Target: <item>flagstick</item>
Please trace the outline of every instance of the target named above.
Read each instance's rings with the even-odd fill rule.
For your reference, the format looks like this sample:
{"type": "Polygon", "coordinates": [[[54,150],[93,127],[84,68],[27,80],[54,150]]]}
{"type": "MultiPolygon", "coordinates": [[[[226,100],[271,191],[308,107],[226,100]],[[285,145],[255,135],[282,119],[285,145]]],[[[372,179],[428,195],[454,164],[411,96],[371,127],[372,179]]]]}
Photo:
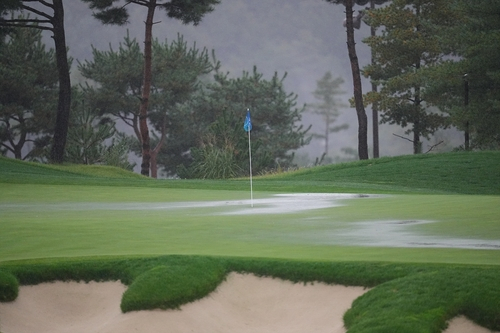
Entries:
{"type": "Polygon", "coordinates": [[[251,133],[250,129],[248,132],[249,148],[249,155],[250,173],[250,179],[251,197],[251,207],[253,207],[253,192],[252,175],[252,161],[251,148],[250,131],[251,133]]]}

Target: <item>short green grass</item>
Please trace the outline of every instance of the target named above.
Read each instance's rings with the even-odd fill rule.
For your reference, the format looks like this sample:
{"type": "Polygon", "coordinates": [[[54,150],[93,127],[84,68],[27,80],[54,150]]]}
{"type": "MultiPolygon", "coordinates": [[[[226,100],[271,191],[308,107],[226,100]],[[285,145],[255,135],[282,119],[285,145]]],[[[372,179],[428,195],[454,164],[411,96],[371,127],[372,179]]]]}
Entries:
{"type": "Polygon", "coordinates": [[[308,283],[316,281],[371,287],[369,292],[357,299],[343,319],[350,332],[440,332],[448,319],[462,313],[486,328],[500,330],[500,267],[498,250],[427,249],[350,246],[332,246],[324,243],[321,237],[351,223],[376,219],[391,220],[438,220],[440,223],[415,225],[412,231],[425,235],[499,240],[500,152],[475,152],[396,157],[315,168],[290,173],[254,178],[256,198],[282,192],[338,192],[391,194],[382,198],[347,200],[344,206],[303,213],[263,216],[225,216],[214,214],[228,208],[200,208],[167,212],[156,209],[94,209],[101,203],[129,206],[164,202],[248,199],[248,180],[207,181],[197,180],[153,180],[111,168],[40,165],[0,158],[0,295],[6,300],[17,294],[17,286],[57,280],[120,280],[129,287],[122,300],[122,311],[155,308],[176,308],[185,303],[205,296],[219,284],[230,271],[245,272],[308,283]]]}

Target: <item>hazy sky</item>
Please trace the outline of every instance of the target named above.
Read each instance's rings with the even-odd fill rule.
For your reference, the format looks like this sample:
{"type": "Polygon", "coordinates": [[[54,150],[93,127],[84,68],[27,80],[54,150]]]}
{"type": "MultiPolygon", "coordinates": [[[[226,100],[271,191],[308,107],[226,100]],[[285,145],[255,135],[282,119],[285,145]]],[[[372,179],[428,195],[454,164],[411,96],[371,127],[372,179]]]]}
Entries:
{"type": "MultiPolygon", "coordinates": [[[[222,0],[212,13],[207,14],[198,26],[184,25],[179,21],[168,18],[164,11],[156,11],[153,35],[161,41],[176,39],[179,32],[190,45],[196,42],[198,48],[213,49],[222,66],[222,71],[229,71],[231,76],[240,76],[243,70],[250,72],[255,64],[259,72],[264,73],[265,78],[271,78],[275,71],[281,76],[286,72],[288,75],[284,82],[286,91],[298,94],[299,105],[316,102],[312,94],[316,87],[316,83],[328,70],[336,77],[342,77],[345,81],[343,89],[347,93],[342,97],[347,101],[352,95],[352,78],[346,44],[346,33],[342,23],[345,15],[343,6],[331,4],[321,0],[222,0]]],[[[108,50],[110,45],[116,50],[129,29],[131,37],[142,43],[144,34],[145,7],[130,4],[130,16],[129,24],[120,27],[114,26],[104,26],[92,17],[91,12],[83,2],[75,0],[65,2],[66,37],[70,56],[74,57],[73,84],[77,82],[76,60],[91,60],[91,45],[101,50],[108,50]]],[[[337,124],[349,123],[351,129],[332,135],[330,145],[333,156],[341,154],[339,148],[346,147],[357,148],[357,123],[355,109],[345,108],[337,124]]],[[[380,129],[380,156],[412,153],[412,143],[395,137],[391,133],[404,134],[401,128],[384,125],[380,129]]],[[[362,66],[370,61],[370,49],[360,41],[369,35],[369,29],[365,24],[361,29],[355,31],[359,61],[362,66]]],[[[315,141],[301,151],[313,159],[320,155],[323,148],[321,142],[315,141]]],[[[314,124],[313,131],[322,132],[318,116],[304,114],[303,120],[305,125],[314,124]]],[[[370,90],[369,81],[365,80],[364,91],[370,90]]],[[[371,147],[371,123],[370,121],[369,141],[371,147]]],[[[371,118],[371,111],[369,107],[366,114],[371,118]]],[[[51,41],[47,41],[48,46],[52,47],[51,41]]]]}

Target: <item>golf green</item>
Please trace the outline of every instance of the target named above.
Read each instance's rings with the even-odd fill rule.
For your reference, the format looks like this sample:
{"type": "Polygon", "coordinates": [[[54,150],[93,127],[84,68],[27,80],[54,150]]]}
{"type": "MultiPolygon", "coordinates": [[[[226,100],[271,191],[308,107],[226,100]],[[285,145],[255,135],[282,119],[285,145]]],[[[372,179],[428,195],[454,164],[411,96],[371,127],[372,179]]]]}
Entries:
{"type": "Polygon", "coordinates": [[[500,215],[500,196],[460,195],[374,195],[296,194],[279,195],[258,191],[251,202],[249,192],[241,191],[99,186],[12,184],[3,184],[0,196],[0,261],[35,258],[131,255],[187,254],[320,260],[344,260],[500,264],[500,227],[497,220],[500,215]]]}

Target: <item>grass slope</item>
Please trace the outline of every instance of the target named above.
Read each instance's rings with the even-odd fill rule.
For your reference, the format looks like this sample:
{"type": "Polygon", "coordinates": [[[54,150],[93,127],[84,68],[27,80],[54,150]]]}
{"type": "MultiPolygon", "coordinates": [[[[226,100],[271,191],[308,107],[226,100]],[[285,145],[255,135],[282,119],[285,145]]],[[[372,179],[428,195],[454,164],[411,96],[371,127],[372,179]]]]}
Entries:
{"type": "Polygon", "coordinates": [[[475,194],[500,194],[500,151],[487,151],[483,152],[464,152],[452,153],[411,155],[391,157],[317,167],[269,177],[269,180],[278,181],[313,182],[321,188],[328,188],[323,183],[328,183],[332,186],[350,192],[369,191],[373,193],[446,193],[475,194]]]}
{"type": "MultiPolygon", "coordinates": [[[[310,168],[282,174],[254,177],[254,190],[259,191],[284,192],[318,192],[421,193],[446,193],[500,195],[500,151],[487,151],[483,152],[464,152],[437,154],[427,154],[390,157],[310,168]]],[[[153,180],[117,168],[89,166],[59,166],[30,163],[0,157],[0,183],[28,184],[122,186],[133,187],[227,190],[248,190],[248,179],[219,180],[153,180]]]]}
{"type": "MultiPolygon", "coordinates": [[[[0,262],[0,299],[9,300],[17,295],[17,286],[57,280],[120,280],[129,286],[122,300],[122,311],[144,308],[175,308],[182,304],[206,296],[230,271],[245,272],[302,282],[320,281],[348,285],[359,285],[374,288],[354,302],[352,309],[345,314],[344,320],[349,333],[386,332],[440,332],[448,319],[462,313],[479,324],[493,330],[500,330],[500,265],[493,265],[472,265],[376,262],[378,251],[398,260],[417,261],[411,256],[431,260],[438,253],[450,258],[446,262],[458,262],[470,254],[472,261],[482,262],[482,256],[498,258],[497,251],[426,250],[371,248],[344,248],[338,253],[343,260],[325,259],[317,261],[316,246],[277,245],[285,252],[296,251],[297,256],[313,252],[306,260],[298,260],[263,258],[277,238],[272,238],[262,246],[257,259],[245,258],[256,254],[242,239],[235,239],[233,244],[218,244],[221,251],[239,248],[241,252],[231,251],[232,257],[214,256],[184,256],[138,257],[136,251],[117,257],[104,257],[99,253],[87,258],[36,259],[0,262]],[[345,261],[350,256],[358,261],[345,261]],[[154,287],[161,285],[161,293],[154,287]]],[[[335,192],[406,193],[396,197],[378,212],[385,215],[391,206],[402,219],[404,214],[437,214],[452,221],[465,216],[460,225],[467,225],[466,215],[478,210],[486,211],[479,215],[477,229],[494,235],[498,227],[496,208],[500,191],[499,152],[481,152],[397,157],[328,166],[257,178],[254,184],[261,191],[286,192],[335,192]]],[[[36,200],[44,206],[56,202],[94,201],[141,202],[183,201],[195,194],[199,200],[210,200],[243,198],[248,187],[247,180],[210,181],[152,180],[111,168],[39,165],[0,158],[0,204],[15,205],[36,200]],[[165,187],[178,190],[164,191],[165,187]]],[[[49,233],[55,233],[61,242],[72,234],[79,235],[85,227],[96,241],[99,234],[121,238],[115,229],[102,230],[102,221],[115,216],[87,211],[78,218],[74,215],[58,212],[50,216],[50,205],[45,220],[33,231],[34,223],[28,226],[26,232],[34,232],[26,247],[17,248],[20,229],[12,229],[20,215],[13,215],[10,221],[6,212],[1,212],[0,231],[2,236],[1,261],[9,249],[25,250],[30,247],[38,251],[42,245],[40,233],[50,225],[49,220],[56,219],[49,233]]],[[[220,225],[214,221],[191,228],[195,221],[180,215],[167,232],[180,237],[180,245],[192,238],[198,240],[214,236],[213,226],[220,227],[214,232],[224,234],[233,229],[260,240],[263,235],[253,235],[244,220],[220,225]]],[[[335,212],[346,218],[356,212],[372,212],[375,207],[371,201],[361,201],[353,207],[347,207],[335,212]]],[[[131,230],[135,222],[137,232],[152,215],[127,213],[131,230]]],[[[458,229],[456,224],[450,224],[432,232],[442,232],[458,229]]],[[[74,254],[85,253],[85,249],[94,245],[82,243],[74,254]]],[[[66,256],[67,252],[58,246],[52,256],[66,256]]],[[[132,249],[141,249],[140,239],[136,244],[130,243],[132,249]]],[[[118,242],[108,237],[107,242],[110,248],[118,242]]],[[[154,230],[141,236],[153,237],[159,229],[154,230]]],[[[33,219],[33,214],[26,210],[24,219],[33,219]]],[[[45,239],[45,246],[51,246],[55,239],[45,239]]],[[[457,234],[470,232],[470,226],[461,231],[456,230],[457,234]]],[[[294,219],[292,214],[283,219],[294,219]]],[[[278,252],[271,250],[269,256],[278,252]]]]}

